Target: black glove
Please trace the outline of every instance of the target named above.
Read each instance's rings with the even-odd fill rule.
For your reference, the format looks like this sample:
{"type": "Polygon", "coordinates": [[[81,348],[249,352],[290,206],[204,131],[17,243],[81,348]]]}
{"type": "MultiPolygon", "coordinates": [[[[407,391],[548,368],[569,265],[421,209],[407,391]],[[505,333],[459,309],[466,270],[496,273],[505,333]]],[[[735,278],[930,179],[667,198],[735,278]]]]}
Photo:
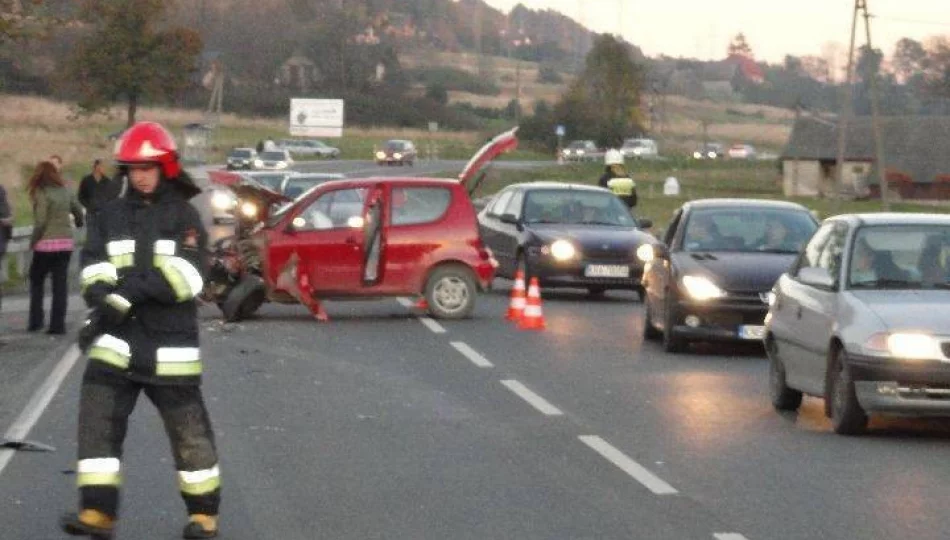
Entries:
{"type": "Polygon", "coordinates": [[[106,328],[113,328],[121,324],[126,318],[131,308],[131,303],[121,295],[114,293],[110,293],[103,298],[103,300],[96,310],[99,316],[100,325],[106,328]]]}
{"type": "Polygon", "coordinates": [[[85,354],[100,335],[104,334],[100,321],[100,317],[98,313],[94,311],[85,322],[84,326],[80,329],[77,340],[77,344],[80,350],[85,354]]]}

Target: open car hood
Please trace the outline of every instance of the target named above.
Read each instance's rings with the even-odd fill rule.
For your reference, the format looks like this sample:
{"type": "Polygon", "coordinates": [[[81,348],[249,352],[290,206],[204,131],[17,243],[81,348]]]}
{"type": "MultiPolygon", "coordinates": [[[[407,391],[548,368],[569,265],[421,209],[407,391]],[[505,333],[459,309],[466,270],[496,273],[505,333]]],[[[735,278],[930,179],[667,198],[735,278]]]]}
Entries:
{"type": "Polygon", "coordinates": [[[263,201],[269,206],[278,203],[285,203],[293,200],[271,189],[258,181],[248,178],[240,178],[239,181],[229,186],[239,199],[250,199],[263,201]]]}
{"type": "Polygon", "coordinates": [[[469,161],[459,175],[459,181],[463,186],[467,186],[470,192],[472,192],[480,180],[473,180],[482,168],[488,163],[501,154],[515,149],[518,145],[518,140],[516,134],[518,127],[512,129],[502,133],[491,139],[482,147],[478,151],[469,161]]]}

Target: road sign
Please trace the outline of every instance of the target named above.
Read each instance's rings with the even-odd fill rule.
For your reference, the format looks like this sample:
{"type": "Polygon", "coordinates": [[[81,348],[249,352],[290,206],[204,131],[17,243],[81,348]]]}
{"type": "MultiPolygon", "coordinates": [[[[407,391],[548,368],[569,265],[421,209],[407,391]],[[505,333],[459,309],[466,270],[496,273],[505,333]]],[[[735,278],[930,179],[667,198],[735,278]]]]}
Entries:
{"type": "Polygon", "coordinates": [[[432,121],[428,122],[428,128],[429,132],[437,132],[438,130],[438,122],[435,122],[432,121]]]}
{"type": "Polygon", "coordinates": [[[292,98],[290,104],[289,129],[291,136],[342,137],[344,120],[344,99],[314,99],[292,98]]]}
{"type": "Polygon", "coordinates": [[[557,125],[555,131],[556,135],[560,137],[565,135],[565,127],[562,125],[557,125]]]}

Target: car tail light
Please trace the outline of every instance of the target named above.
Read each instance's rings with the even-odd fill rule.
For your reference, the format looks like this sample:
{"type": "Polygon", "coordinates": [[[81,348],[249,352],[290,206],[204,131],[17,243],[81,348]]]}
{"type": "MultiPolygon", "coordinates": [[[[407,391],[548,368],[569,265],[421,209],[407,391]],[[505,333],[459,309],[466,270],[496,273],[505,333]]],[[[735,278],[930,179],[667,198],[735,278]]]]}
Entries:
{"type": "Polygon", "coordinates": [[[493,260],[493,253],[489,247],[484,245],[484,244],[480,238],[478,238],[469,241],[469,245],[476,249],[481,260],[493,260]]]}

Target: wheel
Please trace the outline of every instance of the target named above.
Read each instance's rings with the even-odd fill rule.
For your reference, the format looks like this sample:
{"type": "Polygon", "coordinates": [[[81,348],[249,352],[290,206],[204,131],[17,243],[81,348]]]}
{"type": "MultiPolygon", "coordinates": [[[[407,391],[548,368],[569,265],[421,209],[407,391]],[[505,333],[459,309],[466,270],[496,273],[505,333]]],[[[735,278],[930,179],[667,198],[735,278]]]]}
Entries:
{"type": "Polygon", "coordinates": [[[787,387],[785,369],[781,361],[777,356],[777,350],[773,340],[770,338],[766,345],[767,354],[769,359],[769,389],[770,397],[773,407],[778,411],[793,411],[798,409],[801,405],[803,396],[802,392],[787,387]]]}
{"type": "Polygon", "coordinates": [[[836,352],[831,365],[831,383],[825,400],[830,400],[831,418],[833,428],[836,433],[844,435],[855,435],[864,432],[868,423],[868,416],[857,401],[854,384],[846,360],[846,353],[842,348],[836,352]]]}
{"type": "Polygon", "coordinates": [[[655,341],[663,337],[663,333],[657,329],[653,323],[652,316],[652,311],[650,308],[649,302],[645,302],[644,324],[643,331],[643,336],[645,340],[655,341]]]}
{"type": "Polygon", "coordinates": [[[254,314],[266,299],[266,289],[263,281],[259,276],[249,275],[242,279],[228,294],[226,299],[219,304],[226,322],[236,322],[249,317],[254,314]]]}
{"type": "Polygon", "coordinates": [[[674,332],[675,321],[673,303],[670,292],[667,292],[665,310],[664,326],[662,335],[664,350],[669,353],[678,353],[683,351],[686,346],[686,341],[682,338],[676,336],[674,332]]]}
{"type": "Polygon", "coordinates": [[[588,296],[594,298],[602,298],[605,294],[607,288],[600,286],[592,286],[587,288],[588,292],[588,296]]]}
{"type": "Polygon", "coordinates": [[[471,272],[468,268],[457,265],[450,265],[436,268],[427,280],[424,293],[425,298],[429,306],[429,310],[433,317],[440,319],[460,319],[470,317],[474,309],[477,288],[471,272]]]}

